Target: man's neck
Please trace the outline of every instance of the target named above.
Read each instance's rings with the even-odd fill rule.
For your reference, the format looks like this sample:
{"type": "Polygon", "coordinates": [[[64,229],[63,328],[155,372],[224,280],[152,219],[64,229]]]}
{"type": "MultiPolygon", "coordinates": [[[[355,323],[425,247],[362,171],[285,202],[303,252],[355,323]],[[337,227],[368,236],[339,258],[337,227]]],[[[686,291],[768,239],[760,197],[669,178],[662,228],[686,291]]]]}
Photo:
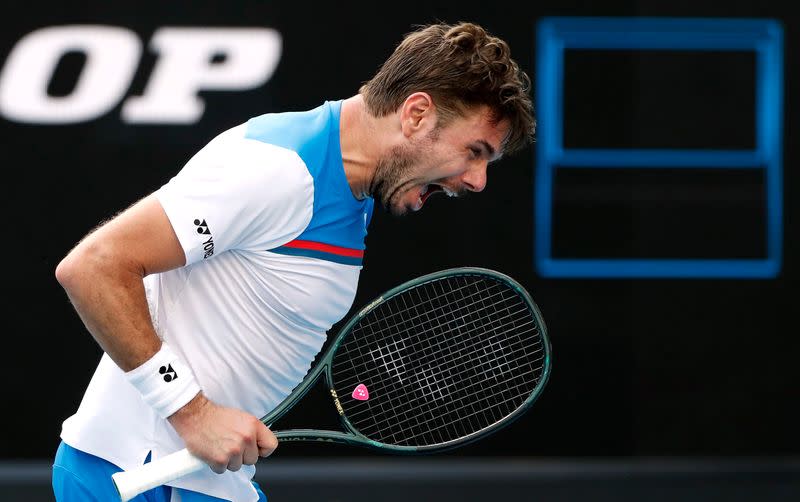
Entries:
{"type": "Polygon", "coordinates": [[[382,153],[385,141],[384,134],[389,117],[377,118],[368,113],[361,94],[345,99],[342,105],[340,121],[340,141],[345,175],[355,198],[360,199],[370,196],[369,188],[372,181],[377,163],[382,153]]]}

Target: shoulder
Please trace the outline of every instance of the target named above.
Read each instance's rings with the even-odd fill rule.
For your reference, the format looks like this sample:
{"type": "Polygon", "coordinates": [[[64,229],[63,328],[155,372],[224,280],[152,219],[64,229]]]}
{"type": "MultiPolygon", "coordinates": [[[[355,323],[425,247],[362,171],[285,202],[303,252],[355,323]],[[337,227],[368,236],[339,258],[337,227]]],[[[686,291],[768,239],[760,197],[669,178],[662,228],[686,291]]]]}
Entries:
{"type": "Polygon", "coordinates": [[[247,137],[247,124],[242,124],[222,132],[209,142],[187,165],[187,172],[197,168],[210,174],[216,172],[227,181],[245,188],[256,190],[269,189],[269,192],[276,193],[278,189],[287,188],[311,187],[313,181],[302,158],[292,149],[247,137]]]}

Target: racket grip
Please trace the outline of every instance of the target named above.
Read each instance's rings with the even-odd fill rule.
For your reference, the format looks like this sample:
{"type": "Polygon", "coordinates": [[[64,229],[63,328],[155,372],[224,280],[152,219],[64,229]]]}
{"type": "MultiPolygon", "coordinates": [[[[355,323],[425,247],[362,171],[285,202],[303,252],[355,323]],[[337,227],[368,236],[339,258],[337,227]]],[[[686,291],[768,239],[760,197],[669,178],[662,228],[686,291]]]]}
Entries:
{"type": "Polygon", "coordinates": [[[141,493],[202,469],[206,466],[204,462],[190,453],[187,449],[184,449],[153,461],[131,470],[119,472],[112,475],[112,479],[122,502],[126,502],[141,493]]]}

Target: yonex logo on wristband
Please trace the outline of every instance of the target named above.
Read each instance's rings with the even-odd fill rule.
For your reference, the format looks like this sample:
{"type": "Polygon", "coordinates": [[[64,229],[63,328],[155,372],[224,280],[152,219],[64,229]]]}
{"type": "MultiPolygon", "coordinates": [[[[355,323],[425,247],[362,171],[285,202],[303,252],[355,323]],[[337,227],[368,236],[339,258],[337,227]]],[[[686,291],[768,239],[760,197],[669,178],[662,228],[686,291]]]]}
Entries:
{"type": "Polygon", "coordinates": [[[171,363],[167,366],[161,366],[159,369],[159,373],[162,375],[165,382],[170,382],[178,378],[178,376],[174,369],[173,369],[171,363]]]}
{"type": "Polygon", "coordinates": [[[138,367],[125,373],[128,380],[142,396],[143,401],[153,409],[159,417],[166,418],[170,416],[187,403],[199,392],[200,388],[190,369],[170,348],[167,343],[162,342],[160,350],[144,363],[138,367]],[[181,378],[177,380],[180,373],[181,378]]]}

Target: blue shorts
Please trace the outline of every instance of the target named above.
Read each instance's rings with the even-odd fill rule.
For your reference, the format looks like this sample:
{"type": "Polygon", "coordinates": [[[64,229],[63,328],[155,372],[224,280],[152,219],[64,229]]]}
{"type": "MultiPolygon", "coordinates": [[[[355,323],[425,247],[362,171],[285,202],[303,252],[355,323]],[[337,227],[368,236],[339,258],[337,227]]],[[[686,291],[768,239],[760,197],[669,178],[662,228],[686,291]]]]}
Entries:
{"type": "MultiPolygon", "coordinates": [[[[105,460],[73,448],[62,441],[57,450],[52,473],[52,483],[55,496],[57,502],[99,502],[118,501],[119,497],[114,486],[111,475],[122,470],[115,465],[105,460]]],[[[162,486],[147,491],[132,499],[131,502],[170,502],[173,487],[162,486]]],[[[180,493],[182,502],[225,502],[221,499],[192,491],[176,488],[180,493]]],[[[252,482],[259,496],[258,502],[266,502],[267,499],[256,482],[252,482]]]]}

